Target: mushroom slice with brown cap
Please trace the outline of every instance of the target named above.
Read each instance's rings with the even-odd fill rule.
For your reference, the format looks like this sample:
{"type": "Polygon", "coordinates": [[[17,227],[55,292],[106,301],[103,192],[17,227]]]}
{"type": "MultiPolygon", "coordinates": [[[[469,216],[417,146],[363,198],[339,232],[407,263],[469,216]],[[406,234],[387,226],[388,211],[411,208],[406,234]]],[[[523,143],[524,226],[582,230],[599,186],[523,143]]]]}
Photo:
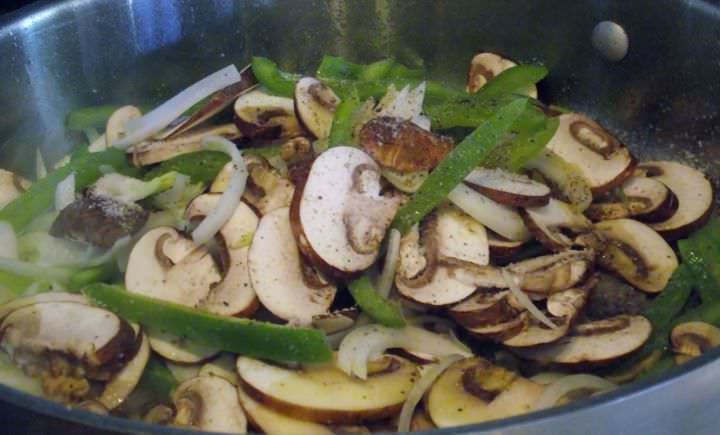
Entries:
{"type": "Polygon", "coordinates": [[[293,418],[285,413],[279,412],[257,401],[247,394],[242,388],[238,388],[237,392],[240,403],[244,410],[251,426],[268,435],[334,435],[335,433],[326,426],[316,423],[293,418]]]}
{"type": "Polygon", "coordinates": [[[599,195],[621,184],[633,174],[636,162],[628,149],[593,120],[579,113],[567,113],[559,116],[559,125],[555,134],[547,144],[547,148],[563,159],[577,167],[588,182],[594,195],[599,195]]]}
{"type": "Polygon", "coordinates": [[[219,136],[231,140],[239,138],[241,135],[237,127],[233,124],[225,124],[223,125],[194,129],[179,136],[163,140],[142,142],[129,148],[127,152],[131,154],[130,159],[133,165],[138,166],[146,166],[164,161],[179,155],[200,151],[203,147],[203,140],[208,137],[213,136],[219,136]]]}
{"type": "Polygon", "coordinates": [[[219,377],[198,376],[181,383],[173,393],[172,399],[176,409],[176,414],[173,421],[174,425],[189,427],[205,431],[227,433],[245,433],[247,429],[247,419],[239,403],[236,388],[229,382],[219,377]]]}
{"type": "Polygon", "coordinates": [[[677,364],[681,364],[691,359],[702,355],[711,349],[720,346],[720,329],[708,323],[697,321],[692,321],[679,324],[674,327],[671,332],[670,338],[672,345],[672,349],[675,354],[675,360],[677,364]]]}
{"type": "Polygon", "coordinates": [[[325,314],[314,315],[312,322],[312,326],[323,331],[327,334],[332,334],[348,330],[355,325],[359,313],[358,309],[354,307],[350,307],[325,314]]]}
{"type": "Polygon", "coordinates": [[[580,324],[576,325],[570,333],[561,339],[553,343],[529,348],[517,348],[513,351],[522,357],[544,363],[572,364],[589,363],[606,363],[629,354],[643,346],[648,339],[653,327],[646,317],[621,315],[612,318],[580,324]]]}
{"type": "Polygon", "coordinates": [[[192,341],[185,338],[172,334],[160,329],[146,327],[147,334],[150,346],[155,353],[170,361],[181,364],[193,364],[209,360],[218,354],[219,350],[201,342],[192,341]]]}
{"type": "Polygon", "coordinates": [[[298,186],[295,191],[290,216],[298,246],[311,262],[323,272],[334,277],[346,277],[355,275],[371,266],[378,257],[380,244],[402,200],[400,196],[385,196],[381,194],[380,169],[370,156],[357,148],[338,146],[325,151],[313,162],[303,186],[298,186]]]}
{"type": "Polygon", "coordinates": [[[653,229],[669,240],[675,240],[683,237],[703,225],[710,216],[714,200],[713,186],[702,172],[681,163],[666,161],[652,161],[643,163],[640,168],[649,178],[659,181],[668,187],[676,197],[678,202],[677,211],[667,220],[650,224],[653,229]]]}
{"type": "MultiPolygon", "coordinates": [[[[488,52],[484,52],[478,54],[473,57],[468,74],[466,89],[468,93],[476,93],[488,82],[504,71],[517,65],[516,63],[497,54],[488,52]]],[[[536,86],[532,85],[520,92],[532,98],[537,98],[537,90],[536,86]]]]}
{"type": "Polygon", "coordinates": [[[660,292],[664,289],[673,273],[678,266],[678,260],[673,250],[663,238],[650,227],[637,221],[629,219],[618,219],[596,223],[594,228],[604,239],[604,250],[598,259],[599,265],[620,275],[631,284],[644,291],[652,293],[660,292]]]}
{"type": "Polygon", "coordinates": [[[88,304],[87,298],[80,294],[52,291],[29,296],[20,297],[12,299],[4,304],[0,305],[0,321],[2,321],[7,315],[20,308],[40,303],[55,302],[73,302],[81,304],[88,304]]]}
{"type": "Polygon", "coordinates": [[[416,373],[415,365],[404,359],[386,354],[387,363],[381,370],[369,375],[367,380],[361,381],[346,374],[333,364],[305,366],[297,371],[273,365],[251,358],[240,356],[237,361],[237,368],[245,393],[265,406],[290,417],[325,424],[352,424],[367,421],[376,421],[396,415],[400,410],[415,379],[416,373]]]}
{"type": "Polygon", "coordinates": [[[222,277],[214,260],[205,247],[197,246],[190,240],[171,227],[158,227],[146,233],[135,245],[130,254],[125,275],[125,285],[128,291],[159,299],[192,307],[198,306],[208,295],[212,287],[221,281],[222,277]]]}
{"type": "Polygon", "coordinates": [[[303,129],[297,119],[294,107],[293,99],[269,95],[259,90],[254,90],[239,97],[236,101],[234,107],[237,126],[245,137],[252,138],[272,139],[293,137],[303,134],[303,129]]]}
{"type": "Polygon", "coordinates": [[[494,264],[505,264],[520,252],[525,244],[523,241],[513,241],[505,238],[490,230],[487,230],[487,234],[490,256],[494,264]]]}
{"type": "Polygon", "coordinates": [[[523,290],[538,296],[565,290],[580,284],[589,274],[592,270],[594,257],[594,252],[590,250],[567,250],[556,254],[540,256],[508,265],[506,269],[520,278],[518,285],[523,290]]]}
{"type": "Polygon", "coordinates": [[[509,417],[530,412],[534,403],[542,395],[543,387],[504,368],[497,366],[482,358],[476,357],[458,361],[447,369],[436,381],[430,390],[425,401],[425,409],[434,424],[440,428],[453,427],[509,417]]]}
{"type": "Polygon", "coordinates": [[[129,121],[135,119],[142,117],[142,112],[136,106],[128,105],[127,106],[123,106],[114,111],[108,119],[106,124],[105,135],[105,148],[112,148],[114,143],[124,137],[126,133],[126,126],[129,121]]]}
{"type": "Polygon", "coordinates": [[[465,177],[465,183],[474,189],[491,199],[501,204],[516,207],[541,207],[549,203],[551,191],[549,187],[520,174],[513,173],[499,169],[477,168],[465,177]]]}
{"type": "Polygon", "coordinates": [[[678,201],[674,194],[662,183],[652,178],[641,176],[632,176],[621,187],[622,200],[614,201],[603,201],[590,205],[585,212],[586,216],[594,221],[599,221],[632,217],[645,222],[660,222],[668,219],[677,211],[678,201]]]}
{"type": "Polygon", "coordinates": [[[315,316],[327,313],[336,293],[336,287],[323,280],[317,272],[303,262],[294,239],[289,220],[289,211],[286,207],[270,212],[261,219],[253,238],[248,255],[248,263],[252,285],[263,306],[276,316],[282,319],[308,325],[315,316]]]}
{"type": "Polygon", "coordinates": [[[489,325],[509,321],[517,317],[521,311],[521,307],[517,306],[511,302],[511,292],[507,290],[492,291],[480,290],[467,299],[459,303],[448,308],[448,314],[457,322],[466,328],[470,328],[489,325]]]}
{"type": "Polygon", "coordinates": [[[524,311],[512,318],[500,320],[495,323],[482,324],[470,327],[466,327],[466,330],[472,335],[479,338],[501,342],[509,339],[520,333],[528,327],[530,320],[529,312],[524,311]]]}
{"type": "MultiPolygon", "coordinates": [[[[259,221],[254,212],[245,204],[241,202],[225,225],[221,228],[216,238],[219,246],[221,262],[224,270],[222,281],[214,284],[206,295],[196,307],[221,315],[240,316],[250,316],[258,306],[257,298],[251,284],[248,266],[248,252],[251,241],[259,221]]],[[[215,209],[220,198],[220,194],[204,194],[194,199],[187,208],[185,215],[188,220],[207,215],[215,209]]]]}
{"type": "Polygon", "coordinates": [[[327,86],[317,79],[310,77],[303,77],[296,83],[294,97],[295,110],[300,121],[317,139],[324,139],[329,136],[332,125],[335,110],[340,101],[339,97],[327,86]]]}
{"type": "Polygon", "coordinates": [[[139,348],[132,359],[127,362],[120,371],[115,374],[106,384],[101,394],[97,400],[100,403],[108,410],[114,409],[124,402],[139,382],[149,358],[150,352],[150,348],[147,338],[144,333],[140,332],[140,344],[139,348]]]}
{"type": "Polygon", "coordinates": [[[373,157],[381,167],[403,173],[412,173],[431,170],[452,150],[453,144],[451,139],[437,135],[423,129],[410,121],[394,117],[384,116],[372,119],[363,125],[358,134],[358,141],[366,152],[373,157]]]}
{"type": "Polygon", "coordinates": [[[18,176],[12,172],[0,168],[0,209],[11,202],[29,188],[31,184],[30,182],[18,176]]]}
{"type": "Polygon", "coordinates": [[[535,237],[539,241],[547,248],[554,251],[562,250],[573,246],[573,239],[564,232],[579,233],[588,231],[591,226],[590,221],[583,215],[574,211],[568,204],[552,198],[546,206],[529,208],[524,209],[521,213],[524,221],[530,231],[535,237]]]}

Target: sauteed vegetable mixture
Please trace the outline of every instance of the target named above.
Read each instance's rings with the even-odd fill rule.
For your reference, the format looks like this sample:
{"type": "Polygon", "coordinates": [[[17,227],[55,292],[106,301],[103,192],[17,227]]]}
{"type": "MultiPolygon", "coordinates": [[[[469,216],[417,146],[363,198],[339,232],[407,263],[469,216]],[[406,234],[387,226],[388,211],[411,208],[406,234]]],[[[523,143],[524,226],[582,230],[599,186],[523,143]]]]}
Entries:
{"type": "Polygon", "coordinates": [[[242,71],[231,65],[206,77],[159,106],[88,107],[69,114],[66,126],[89,140],[50,168],[38,152],[35,182],[3,169],[0,173],[0,319],[0,382],[83,410],[211,431],[281,434],[423,430],[477,423],[531,412],[613,389],[623,383],[658,374],[720,344],[720,245],[720,220],[712,216],[714,191],[704,173],[676,161],[637,161],[628,147],[588,116],[540,102],[536,85],[548,72],[542,65],[520,65],[490,52],[472,58],[465,90],[428,80],[422,72],[387,58],[364,66],[326,55],[312,77],[283,72],[272,60],[257,57],[242,71]]]}

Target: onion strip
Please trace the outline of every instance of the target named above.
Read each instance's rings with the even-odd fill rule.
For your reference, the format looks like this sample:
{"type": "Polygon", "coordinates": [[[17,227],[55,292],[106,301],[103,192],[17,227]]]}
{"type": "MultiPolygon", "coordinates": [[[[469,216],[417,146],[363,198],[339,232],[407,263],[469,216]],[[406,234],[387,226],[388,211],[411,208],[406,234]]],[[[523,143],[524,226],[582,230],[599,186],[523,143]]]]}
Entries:
{"type": "Polygon", "coordinates": [[[0,220],[0,244],[3,248],[0,252],[0,257],[14,259],[18,259],[18,245],[17,236],[11,224],[0,220]]]}
{"type": "Polygon", "coordinates": [[[338,367],[347,374],[355,376],[363,380],[367,378],[367,362],[379,358],[386,349],[396,347],[412,352],[426,353],[436,357],[442,357],[455,354],[467,357],[472,356],[472,352],[463,345],[446,336],[428,331],[414,326],[409,326],[399,329],[385,327],[377,324],[373,324],[356,328],[345,337],[339,347],[337,363],[338,367]]]}
{"type": "Polygon", "coordinates": [[[75,199],[75,173],[73,172],[67,177],[65,179],[58,183],[55,193],[55,207],[56,211],[60,211],[72,203],[75,199]]]}
{"type": "Polygon", "coordinates": [[[539,410],[549,408],[556,405],[558,401],[570,393],[579,390],[591,390],[595,392],[603,392],[615,389],[618,386],[605,379],[594,375],[584,374],[576,374],[563,377],[553,382],[546,387],[541,395],[534,404],[534,410],[539,410]]]}
{"type": "Polygon", "coordinates": [[[242,196],[245,189],[248,175],[248,170],[240,152],[233,142],[218,136],[209,136],[203,140],[203,149],[224,152],[231,157],[232,170],[228,186],[219,199],[216,206],[202,221],[191,234],[194,242],[199,245],[207,242],[229,221],[239,204],[242,196]]]}
{"type": "Polygon", "coordinates": [[[539,321],[550,328],[555,329],[558,327],[541,311],[540,311],[524,292],[520,288],[517,279],[513,274],[505,269],[501,269],[502,275],[512,293],[521,305],[526,308],[529,313],[539,321]]]}
{"type": "Polygon", "coordinates": [[[400,433],[405,433],[410,431],[410,425],[415,408],[426,392],[433,384],[438,377],[450,366],[464,357],[456,354],[441,359],[436,363],[426,367],[420,378],[415,382],[406,399],[399,414],[397,431],[400,433]]]}
{"type": "Polygon", "coordinates": [[[121,139],[113,143],[114,147],[124,149],[157,133],[167,126],[195,104],[216,92],[241,80],[240,73],[233,64],[228,66],[202,79],[179,93],[142,117],[130,120],[126,126],[126,135],[121,139]]]}
{"type": "Polygon", "coordinates": [[[389,295],[392,288],[394,277],[399,263],[400,245],[401,233],[396,229],[391,229],[388,238],[387,252],[386,253],[382,272],[379,278],[376,290],[383,298],[388,298],[389,295]]]}
{"type": "Polygon", "coordinates": [[[47,167],[45,161],[39,148],[36,148],[36,176],[37,180],[44,179],[47,175],[47,167]]]}

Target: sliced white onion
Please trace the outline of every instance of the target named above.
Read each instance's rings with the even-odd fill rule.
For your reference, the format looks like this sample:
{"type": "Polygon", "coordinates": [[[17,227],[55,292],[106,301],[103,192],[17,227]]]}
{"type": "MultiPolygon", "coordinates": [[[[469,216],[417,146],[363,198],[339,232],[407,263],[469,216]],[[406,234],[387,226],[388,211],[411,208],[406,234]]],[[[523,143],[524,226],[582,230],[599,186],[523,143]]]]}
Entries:
{"type": "Polygon", "coordinates": [[[179,173],[175,176],[175,180],[172,188],[164,192],[159,193],[155,195],[155,199],[162,204],[172,204],[176,203],[180,200],[190,181],[190,177],[184,174],[179,174],[179,173]]]}
{"type": "Polygon", "coordinates": [[[89,144],[92,144],[99,139],[101,135],[99,133],[97,129],[93,128],[87,128],[83,130],[83,131],[89,144]]]}
{"type": "Polygon", "coordinates": [[[70,175],[60,182],[58,184],[56,188],[54,202],[55,200],[55,207],[56,211],[60,211],[72,203],[75,199],[75,174],[73,171],[70,175]]]}
{"type": "Polygon", "coordinates": [[[529,240],[531,236],[520,215],[516,212],[514,208],[501,204],[473,190],[464,183],[461,183],[448,194],[448,199],[459,208],[479,222],[505,238],[515,241],[524,241],[529,240]]]}
{"type": "Polygon", "coordinates": [[[216,92],[241,80],[240,73],[233,64],[228,66],[204,78],[190,86],[142,117],[130,120],[126,126],[127,135],[112,144],[115,147],[124,149],[149,137],[160,131],[189,109],[195,104],[216,92]]]}
{"type": "Polygon", "coordinates": [[[16,234],[13,227],[9,223],[0,221],[0,245],[3,249],[0,249],[0,257],[14,259],[18,259],[18,243],[16,234]]]}
{"type": "Polygon", "coordinates": [[[603,378],[597,376],[586,374],[577,374],[563,377],[553,382],[545,388],[543,392],[534,405],[534,410],[539,410],[549,408],[555,406],[557,402],[568,394],[575,391],[582,390],[589,390],[595,392],[603,392],[615,389],[617,386],[611,382],[603,378]]]}
{"type": "Polygon", "coordinates": [[[56,267],[42,266],[26,262],[13,259],[0,257],[0,271],[3,271],[22,276],[24,276],[38,280],[66,282],[72,275],[74,270],[66,268],[56,267]]]}
{"type": "Polygon", "coordinates": [[[105,134],[102,134],[93,141],[92,141],[88,147],[88,152],[93,153],[104,151],[107,149],[107,142],[105,134]]]}
{"type": "Polygon", "coordinates": [[[232,170],[229,183],[227,188],[222,194],[214,210],[209,213],[192,233],[193,241],[197,244],[203,244],[210,240],[230,219],[239,204],[245,189],[248,175],[247,168],[241,154],[233,142],[218,136],[209,136],[203,142],[203,149],[219,151],[224,152],[230,156],[232,165],[232,170]]]}
{"type": "Polygon", "coordinates": [[[377,324],[373,324],[357,328],[348,334],[340,344],[337,363],[339,368],[349,375],[353,375],[363,380],[367,378],[367,362],[379,358],[387,348],[402,348],[411,352],[426,353],[439,358],[450,355],[461,355],[467,357],[472,356],[472,352],[467,347],[459,344],[447,336],[435,333],[413,326],[407,326],[401,329],[388,328],[377,324]]]}
{"type": "Polygon", "coordinates": [[[426,366],[420,378],[415,382],[406,399],[399,415],[397,432],[402,433],[410,432],[410,424],[415,408],[426,392],[433,384],[438,377],[452,364],[464,358],[459,355],[452,355],[440,359],[437,363],[426,366]]]}
{"type": "Polygon", "coordinates": [[[510,290],[517,300],[533,317],[550,328],[554,329],[558,327],[541,311],[537,307],[521,289],[520,289],[517,277],[505,269],[501,269],[502,275],[510,290]]]}
{"type": "Polygon", "coordinates": [[[36,148],[36,176],[37,180],[47,177],[47,167],[44,159],[39,148],[36,148]]]}
{"type": "Polygon", "coordinates": [[[399,260],[400,243],[401,235],[397,229],[391,229],[388,238],[387,251],[385,257],[382,274],[380,276],[377,287],[377,291],[383,298],[387,298],[390,294],[399,260]]]}

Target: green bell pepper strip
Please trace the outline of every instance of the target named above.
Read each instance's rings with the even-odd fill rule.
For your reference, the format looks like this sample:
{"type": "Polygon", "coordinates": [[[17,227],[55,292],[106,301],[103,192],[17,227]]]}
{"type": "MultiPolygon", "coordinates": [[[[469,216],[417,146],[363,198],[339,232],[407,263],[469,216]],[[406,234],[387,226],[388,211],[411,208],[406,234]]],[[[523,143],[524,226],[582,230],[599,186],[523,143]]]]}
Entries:
{"type": "Polygon", "coordinates": [[[320,64],[317,69],[316,74],[317,78],[321,80],[332,79],[347,79],[352,80],[357,79],[363,67],[362,65],[350,62],[340,57],[325,55],[322,59],[320,64]]]}
{"type": "Polygon", "coordinates": [[[66,165],[49,173],[46,177],[36,182],[24,193],[0,210],[0,221],[5,221],[10,223],[16,231],[20,231],[35,218],[46,211],[52,206],[57,185],[73,172],[75,176],[75,188],[79,190],[91,184],[103,175],[100,166],[111,166],[117,171],[123,173],[133,172],[129,165],[124,151],[116,149],[111,149],[101,152],[84,154],[71,161],[66,165]]]}
{"type": "Polygon", "coordinates": [[[16,295],[20,295],[23,291],[29,287],[34,281],[32,278],[12,273],[12,272],[0,269],[0,287],[16,295]]]}
{"type": "Polygon", "coordinates": [[[164,402],[170,402],[172,394],[179,383],[161,359],[153,354],[151,354],[146,365],[140,380],[138,387],[150,392],[157,400],[164,402]]]}
{"type": "Polygon", "coordinates": [[[259,83],[273,93],[278,95],[293,98],[294,92],[295,84],[300,77],[296,75],[289,74],[282,71],[278,68],[277,64],[269,59],[261,57],[252,57],[252,70],[259,83]]]}
{"type": "Polygon", "coordinates": [[[328,140],[328,146],[331,147],[339,145],[349,145],[353,143],[353,119],[355,114],[362,103],[358,95],[357,90],[353,90],[337,107],[334,116],[332,126],[328,140]]]}
{"type": "Polygon", "coordinates": [[[226,153],[215,151],[198,151],[193,153],[182,154],[162,162],[148,171],[144,176],[144,180],[149,180],[171,172],[177,172],[189,176],[192,183],[208,183],[212,182],[225,165],[231,160],[226,153]]]}
{"type": "Polygon", "coordinates": [[[422,80],[424,76],[423,69],[411,69],[397,62],[391,58],[385,59],[366,65],[356,64],[339,57],[326,55],[323,58],[316,72],[316,76],[321,80],[369,80],[392,79],[403,79],[422,80]]]}
{"type": "Polygon", "coordinates": [[[67,129],[75,131],[81,131],[92,128],[104,129],[108,119],[120,106],[114,105],[102,105],[98,106],[92,106],[74,110],[68,113],[65,120],[65,125],[67,129]]]}
{"type": "Polygon", "coordinates": [[[241,318],[215,315],[172,303],[128,292],[123,287],[96,283],[83,288],[83,293],[95,303],[130,321],[138,323],[144,326],[162,329],[170,333],[203,343],[221,350],[277,361],[311,363],[331,361],[332,352],[325,339],[325,334],[321,330],[288,327],[241,318]]]}
{"type": "Polygon", "coordinates": [[[121,275],[116,262],[117,261],[112,260],[103,264],[83,269],[73,274],[68,280],[67,287],[72,290],[80,290],[86,286],[98,282],[108,282],[121,275]]]}
{"type": "Polygon", "coordinates": [[[366,274],[358,279],[350,283],[348,288],[355,301],[361,309],[363,311],[379,323],[387,327],[398,328],[404,327],[406,323],[403,317],[400,306],[386,299],[379,295],[373,286],[368,275],[366,274]]]}
{"type": "Polygon", "coordinates": [[[704,303],[715,303],[720,301],[720,218],[714,217],[702,228],[687,239],[677,242],[682,256],[683,263],[687,264],[694,273],[697,288],[704,303]]]}
{"type": "Polygon", "coordinates": [[[404,234],[437,206],[474,168],[483,163],[484,159],[500,144],[502,139],[516,121],[527,112],[528,106],[527,101],[520,99],[500,108],[492,117],[483,123],[452,150],[444,160],[431,172],[418,191],[405,206],[400,209],[393,220],[392,227],[404,234]]]}
{"type": "Polygon", "coordinates": [[[374,62],[363,67],[359,73],[357,79],[360,80],[369,81],[385,79],[395,64],[395,59],[389,58],[374,62]]]}
{"type": "Polygon", "coordinates": [[[424,70],[419,68],[415,69],[409,68],[404,65],[399,63],[395,63],[385,76],[386,79],[402,79],[421,80],[424,78],[425,74],[424,70]]]}
{"type": "Polygon", "coordinates": [[[516,93],[530,85],[534,85],[548,75],[548,69],[544,66],[527,64],[515,66],[504,71],[485,84],[475,95],[485,99],[491,99],[512,93],[516,93]]]}

